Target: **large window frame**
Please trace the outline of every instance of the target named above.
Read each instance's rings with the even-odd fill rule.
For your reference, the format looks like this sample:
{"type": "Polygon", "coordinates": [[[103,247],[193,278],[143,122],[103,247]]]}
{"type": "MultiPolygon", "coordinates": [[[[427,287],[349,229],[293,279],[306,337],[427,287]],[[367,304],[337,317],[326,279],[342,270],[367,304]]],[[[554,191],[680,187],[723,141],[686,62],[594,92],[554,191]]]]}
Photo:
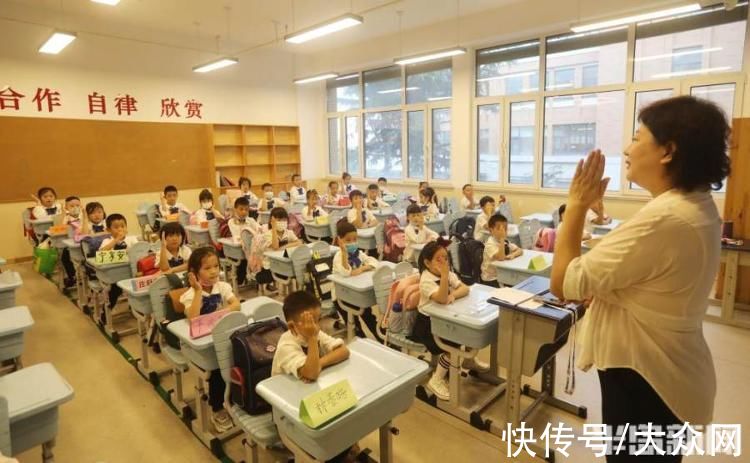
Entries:
{"type": "MultiPolygon", "coordinates": [[[[636,115],[635,101],[637,93],[652,90],[672,90],[674,95],[690,95],[691,88],[709,85],[734,84],[734,101],[732,118],[741,117],[744,92],[745,72],[732,72],[673,78],[638,82],[634,81],[633,62],[635,54],[636,24],[629,24],[627,30],[626,78],[623,84],[611,84],[569,89],[558,89],[546,90],[547,68],[546,44],[548,38],[559,36],[560,32],[546,34],[539,37],[528,37],[515,41],[521,43],[539,38],[539,91],[520,94],[492,96],[477,96],[477,51],[490,47],[511,46],[513,42],[491,43],[476,49],[472,55],[472,94],[471,149],[471,182],[483,189],[500,189],[504,191],[535,192],[550,194],[565,194],[568,190],[557,188],[546,188],[542,186],[544,143],[545,98],[558,96],[619,91],[625,91],[625,111],[622,137],[624,150],[636,127],[636,115]],[[535,101],[534,153],[533,182],[529,184],[510,183],[510,156],[511,104],[525,101],[535,101]],[[490,104],[499,104],[502,115],[500,119],[500,182],[480,181],[478,169],[478,107],[490,104]]],[[[620,190],[607,192],[606,197],[629,198],[645,198],[649,194],[626,181],[625,158],[620,156],[621,168],[620,190]]],[[[750,17],[749,13],[746,28],[744,45],[746,51],[750,45],[750,17]]],[[[743,64],[743,70],[750,68],[747,50],[743,64]]]]}

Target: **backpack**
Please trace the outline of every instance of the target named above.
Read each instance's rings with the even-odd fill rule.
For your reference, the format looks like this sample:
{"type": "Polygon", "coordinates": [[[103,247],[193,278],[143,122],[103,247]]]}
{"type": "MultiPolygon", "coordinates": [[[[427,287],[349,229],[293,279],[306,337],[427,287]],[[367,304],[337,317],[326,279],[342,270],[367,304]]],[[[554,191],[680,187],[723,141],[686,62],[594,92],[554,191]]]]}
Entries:
{"type": "Polygon", "coordinates": [[[263,254],[267,246],[267,241],[264,235],[267,230],[267,226],[264,225],[259,228],[259,231],[252,239],[250,255],[248,257],[248,270],[253,274],[259,273],[263,267],[263,254]]]}
{"type": "Polygon", "coordinates": [[[449,227],[449,237],[455,237],[462,241],[468,238],[473,238],[473,234],[475,226],[476,221],[474,217],[466,216],[457,219],[453,221],[449,227]]]}
{"type": "Polygon", "coordinates": [[[384,223],[384,233],[385,239],[383,251],[383,259],[396,263],[401,262],[406,243],[405,234],[396,216],[389,216],[384,223]]]}
{"type": "Polygon", "coordinates": [[[551,228],[546,228],[546,227],[539,230],[536,235],[534,247],[535,250],[546,252],[554,252],[554,247],[556,239],[556,230],[551,228]]]}
{"type": "Polygon", "coordinates": [[[299,213],[288,213],[288,229],[292,230],[298,238],[302,238],[304,230],[303,230],[301,214],[299,213]]]}
{"type": "Polygon", "coordinates": [[[109,233],[104,235],[87,236],[82,239],[81,242],[86,242],[89,247],[89,254],[85,257],[95,257],[96,253],[101,246],[104,240],[110,237],[109,233]]]}
{"type": "Polygon", "coordinates": [[[380,325],[387,328],[389,333],[400,333],[406,335],[411,335],[416,318],[420,295],[419,285],[420,281],[420,275],[416,274],[407,277],[400,280],[394,281],[390,289],[387,308],[380,325]]]}
{"type": "Polygon", "coordinates": [[[475,283],[480,280],[484,249],[484,244],[480,241],[468,238],[458,244],[459,264],[459,277],[465,284],[470,285],[475,283]]]}
{"type": "Polygon", "coordinates": [[[229,222],[231,219],[231,217],[228,217],[223,220],[219,221],[218,233],[220,238],[230,238],[232,237],[231,230],[229,226],[229,222]]]}
{"type": "Polygon", "coordinates": [[[351,202],[349,198],[347,197],[342,197],[338,199],[338,205],[341,206],[350,206],[351,204],[351,202]]]}
{"type": "Polygon", "coordinates": [[[231,334],[230,338],[233,354],[233,366],[230,372],[231,381],[230,388],[230,399],[232,403],[238,406],[251,415],[259,415],[271,412],[271,406],[254,391],[258,383],[270,377],[273,359],[279,339],[287,328],[285,323],[278,318],[260,321],[239,329],[231,334]]]}
{"type": "Polygon", "coordinates": [[[137,273],[142,276],[152,275],[160,271],[156,264],[156,256],[154,253],[150,253],[137,261],[137,273]]]}
{"type": "Polygon", "coordinates": [[[164,274],[169,284],[170,290],[164,295],[165,299],[165,319],[159,324],[158,328],[165,343],[174,349],[180,350],[180,342],[178,337],[170,332],[167,328],[168,324],[174,321],[186,318],[185,313],[176,312],[172,298],[170,294],[173,290],[184,288],[186,287],[185,282],[177,274],[164,274]]]}
{"type": "Polygon", "coordinates": [[[309,276],[311,291],[321,302],[332,299],[332,283],[327,281],[327,277],[332,274],[334,254],[326,257],[312,258],[307,264],[307,272],[309,276]]]}

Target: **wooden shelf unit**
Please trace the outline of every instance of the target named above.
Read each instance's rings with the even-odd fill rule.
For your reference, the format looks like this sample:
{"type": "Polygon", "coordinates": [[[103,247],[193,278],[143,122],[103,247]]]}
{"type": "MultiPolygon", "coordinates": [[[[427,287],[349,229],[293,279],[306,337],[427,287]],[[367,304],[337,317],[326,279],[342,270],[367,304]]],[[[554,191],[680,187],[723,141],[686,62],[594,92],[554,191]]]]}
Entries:
{"type": "Polygon", "coordinates": [[[272,183],[277,194],[290,188],[292,175],[301,171],[299,136],[299,129],[295,126],[277,126],[255,125],[213,124],[213,145],[214,189],[217,194],[225,190],[239,187],[238,180],[240,176],[248,177],[252,182],[252,190],[257,194],[261,192],[262,183],[272,183]],[[227,177],[235,186],[220,186],[220,177],[227,177]]]}

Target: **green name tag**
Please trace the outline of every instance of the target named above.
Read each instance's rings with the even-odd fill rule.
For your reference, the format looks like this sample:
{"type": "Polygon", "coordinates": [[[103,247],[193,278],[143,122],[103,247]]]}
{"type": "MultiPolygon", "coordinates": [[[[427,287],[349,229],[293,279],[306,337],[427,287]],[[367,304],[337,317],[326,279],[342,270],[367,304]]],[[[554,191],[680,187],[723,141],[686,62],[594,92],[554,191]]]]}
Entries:
{"type": "Polygon", "coordinates": [[[348,380],[343,380],[339,382],[312,394],[302,399],[300,406],[300,418],[303,423],[312,428],[316,428],[342,414],[356,405],[357,399],[351,386],[348,380]]]}
{"type": "Polygon", "coordinates": [[[545,269],[549,266],[545,259],[543,255],[538,255],[530,259],[528,269],[536,271],[541,271],[545,269]]]}
{"type": "Polygon", "coordinates": [[[95,257],[95,264],[115,264],[119,263],[128,262],[128,255],[127,250],[110,250],[106,251],[97,251],[95,257]]]}

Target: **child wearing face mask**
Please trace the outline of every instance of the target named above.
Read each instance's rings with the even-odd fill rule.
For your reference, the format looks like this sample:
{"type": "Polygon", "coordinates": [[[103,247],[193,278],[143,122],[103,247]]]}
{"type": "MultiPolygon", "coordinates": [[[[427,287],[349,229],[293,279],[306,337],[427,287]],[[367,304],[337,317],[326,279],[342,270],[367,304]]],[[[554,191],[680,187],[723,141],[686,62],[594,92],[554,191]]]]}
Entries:
{"type": "Polygon", "coordinates": [[[205,189],[199,193],[199,199],[201,207],[192,215],[197,223],[206,222],[212,220],[224,220],[224,216],[214,207],[213,196],[209,190],[205,189]]]}
{"type": "MultiPolygon", "coordinates": [[[[203,247],[195,250],[188,260],[188,277],[190,288],[180,296],[180,302],[184,305],[186,316],[191,319],[220,310],[237,311],[240,307],[239,299],[234,295],[230,284],[219,280],[220,268],[218,255],[213,247],[203,247]]],[[[211,421],[218,433],[229,431],[234,425],[230,416],[224,408],[224,397],[225,385],[219,369],[211,371],[208,383],[209,404],[212,409],[211,421]]]]}
{"type": "Polygon", "coordinates": [[[273,186],[269,183],[264,183],[262,186],[263,191],[263,195],[260,200],[258,209],[261,211],[269,211],[277,207],[285,207],[286,202],[279,198],[274,198],[273,186]]]}
{"type": "MultiPolygon", "coordinates": [[[[283,207],[274,207],[270,213],[270,218],[269,229],[264,232],[261,247],[263,253],[267,250],[278,250],[296,247],[302,243],[294,233],[288,227],[288,213],[283,207]]],[[[270,260],[264,256],[263,261],[262,270],[256,274],[256,280],[259,284],[266,285],[273,284],[273,275],[270,270],[270,260]]]]}

